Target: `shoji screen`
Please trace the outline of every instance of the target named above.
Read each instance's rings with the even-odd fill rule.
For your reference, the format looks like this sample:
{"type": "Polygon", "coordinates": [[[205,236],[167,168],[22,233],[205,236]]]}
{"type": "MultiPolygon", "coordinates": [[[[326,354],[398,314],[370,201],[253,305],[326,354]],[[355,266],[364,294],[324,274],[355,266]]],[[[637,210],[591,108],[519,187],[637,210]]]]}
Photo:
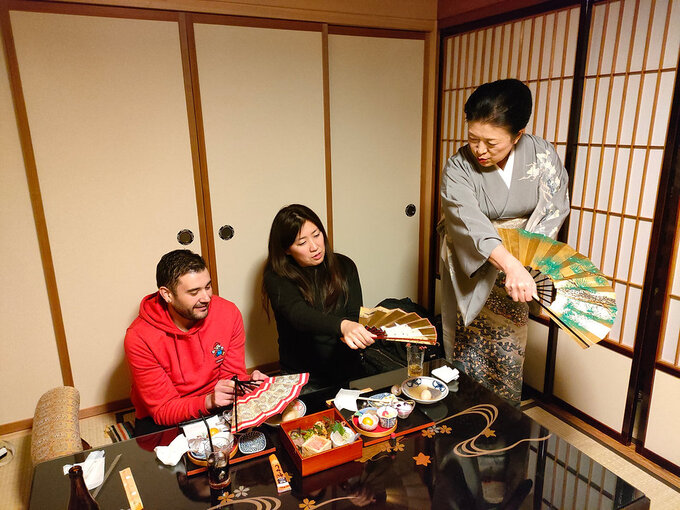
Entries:
{"type": "Polygon", "coordinates": [[[666,299],[666,307],[664,311],[663,327],[661,337],[662,338],[657,360],[660,363],[680,371],[680,268],[679,251],[680,237],[678,237],[673,252],[673,274],[667,294],[666,299]]]}
{"type": "MultiPolygon", "coordinates": [[[[678,57],[678,2],[628,0],[597,3],[593,8],[586,69],[583,104],[577,151],[568,243],[591,258],[611,280],[617,295],[618,313],[617,320],[606,342],[615,343],[619,351],[631,353],[634,345],[651,232],[678,57]]],[[[593,354],[575,349],[566,342],[560,342],[557,355],[555,395],[613,428],[620,430],[630,371],[630,358],[598,347],[593,354]],[[583,384],[600,389],[596,392],[586,392],[569,381],[575,366],[582,368],[583,384]]],[[[665,353],[675,362],[674,346],[665,353]]]]}
{"type": "MultiPolygon", "coordinates": [[[[572,7],[451,36],[445,39],[442,47],[444,63],[442,74],[440,142],[440,154],[439,169],[467,140],[463,108],[466,100],[475,88],[485,82],[506,78],[516,78],[525,82],[533,92],[534,110],[526,131],[543,137],[554,145],[559,155],[564,159],[565,153],[579,17],[579,8],[572,7]]],[[[542,390],[547,340],[547,327],[532,322],[530,327],[525,366],[525,379],[530,386],[542,390]]]]}
{"type": "MultiPolygon", "coordinates": [[[[678,228],[676,225],[676,242],[672,252],[668,250],[663,256],[664,261],[670,258],[669,273],[671,275],[666,296],[659,342],[648,420],[644,444],[645,449],[680,466],[680,440],[677,435],[677,424],[680,419],[680,413],[675,403],[680,392],[680,310],[680,261],[678,228]],[[657,368],[665,368],[665,373],[657,368]]],[[[677,28],[680,24],[680,1],[674,0],[668,5],[665,1],[656,6],[655,14],[660,8],[663,12],[655,15],[660,18],[657,26],[664,28],[664,40],[654,42],[654,53],[647,59],[645,69],[651,69],[649,79],[656,81],[662,80],[671,87],[677,78],[677,65],[679,60],[680,32],[677,28]]],[[[654,144],[657,136],[665,136],[668,119],[668,106],[671,97],[664,97],[659,104],[664,106],[663,110],[657,109],[658,120],[653,126],[659,125],[660,135],[654,134],[654,144]]],[[[668,94],[664,88],[658,94],[668,94]]],[[[672,208],[678,204],[669,204],[672,208]]]]}
{"type": "Polygon", "coordinates": [[[442,48],[444,55],[442,102],[440,168],[466,141],[466,131],[463,108],[467,98],[477,86],[483,83],[504,78],[516,78],[522,80],[531,88],[534,98],[534,113],[527,128],[527,132],[540,136],[553,143],[561,157],[564,157],[566,141],[579,14],[578,8],[570,8],[447,37],[442,48]]]}

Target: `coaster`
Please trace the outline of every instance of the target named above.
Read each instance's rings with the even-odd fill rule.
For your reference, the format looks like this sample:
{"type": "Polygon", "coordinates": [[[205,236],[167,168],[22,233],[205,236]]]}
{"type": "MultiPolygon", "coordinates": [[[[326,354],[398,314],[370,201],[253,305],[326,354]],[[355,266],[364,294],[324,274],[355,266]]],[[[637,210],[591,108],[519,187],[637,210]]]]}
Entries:
{"type": "Polygon", "coordinates": [[[242,454],[246,455],[256,453],[264,450],[266,446],[266,439],[264,433],[257,431],[249,431],[241,436],[238,441],[238,447],[242,454]]]}

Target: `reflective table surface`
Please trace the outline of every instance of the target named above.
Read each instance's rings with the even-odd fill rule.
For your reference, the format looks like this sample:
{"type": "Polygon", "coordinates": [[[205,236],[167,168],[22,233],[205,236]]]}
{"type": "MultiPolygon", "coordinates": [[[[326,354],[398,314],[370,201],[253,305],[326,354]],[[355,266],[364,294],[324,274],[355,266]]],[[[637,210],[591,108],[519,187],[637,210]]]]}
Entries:
{"type": "MultiPolygon", "coordinates": [[[[278,494],[267,455],[231,465],[231,486],[225,491],[210,491],[206,473],[187,475],[187,466],[181,461],[177,466],[167,467],[156,459],[153,446],[167,444],[179,433],[175,429],[105,446],[107,469],[119,453],[120,459],[96,498],[102,509],[129,509],[118,471],[130,467],[145,509],[206,509],[212,507],[266,509],[284,508],[310,510],[317,508],[334,509],[366,508],[385,509],[578,509],[649,509],[649,499],[642,493],[545,428],[461,374],[459,380],[449,383],[449,394],[442,402],[416,406],[434,425],[363,448],[362,458],[304,477],[299,474],[279,440],[279,429],[265,425],[257,428],[266,434],[269,446],[273,446],[284,471],[290,476],[291,491],[278,494]]],[[[62,473],[63,464],[84,461],[87,452],[41,463],[35,468],[30,503],[30,509],[66,508],[69,496],[69,478],[62,473]]],[[[369,394],[387,390],[407,378],[405,368],[348,383],[350,388],[372,390],[369,394]]],[[[308,413],[323,410],[325,398],[332,398],[332,394],[320,392],[300,397],[307,403],[308,413]]],[[[436,360],[425,365],[425,374],[444,362],[436,360]]]]}

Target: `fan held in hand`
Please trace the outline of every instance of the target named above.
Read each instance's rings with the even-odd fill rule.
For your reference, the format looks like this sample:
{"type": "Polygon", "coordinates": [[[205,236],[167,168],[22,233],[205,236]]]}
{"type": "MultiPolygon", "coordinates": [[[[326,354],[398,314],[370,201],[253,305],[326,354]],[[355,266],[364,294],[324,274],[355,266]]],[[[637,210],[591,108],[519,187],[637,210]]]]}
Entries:
{"type": "Polygon", "coordinates": [[[498,229],[499,234],[506,249],[528,269],[536,282],[538,295],[534,298],[546,311],[559,327],[569,334],[582,348],[586,348],[598,342],[608,334],[615,320],[617,309],[614,291],[608,280],[590,260],[565,243],[554,240],[544,235],[519,229],[498,229]]]}

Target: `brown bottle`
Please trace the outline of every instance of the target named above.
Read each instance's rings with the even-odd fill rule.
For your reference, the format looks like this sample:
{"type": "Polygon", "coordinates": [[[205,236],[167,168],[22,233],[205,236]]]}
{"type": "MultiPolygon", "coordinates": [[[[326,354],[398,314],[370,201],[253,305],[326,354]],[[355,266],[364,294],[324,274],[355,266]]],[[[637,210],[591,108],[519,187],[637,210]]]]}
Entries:
{"type": "Polygon", "coordinates": [[[69,475],[71,483],[71,492],[68,506],[68,510],[98,510],[101,508],[98,504],[92,497],[86,486],[83,476],[82,467],[75,465],[69,469],[69,475]]]}

